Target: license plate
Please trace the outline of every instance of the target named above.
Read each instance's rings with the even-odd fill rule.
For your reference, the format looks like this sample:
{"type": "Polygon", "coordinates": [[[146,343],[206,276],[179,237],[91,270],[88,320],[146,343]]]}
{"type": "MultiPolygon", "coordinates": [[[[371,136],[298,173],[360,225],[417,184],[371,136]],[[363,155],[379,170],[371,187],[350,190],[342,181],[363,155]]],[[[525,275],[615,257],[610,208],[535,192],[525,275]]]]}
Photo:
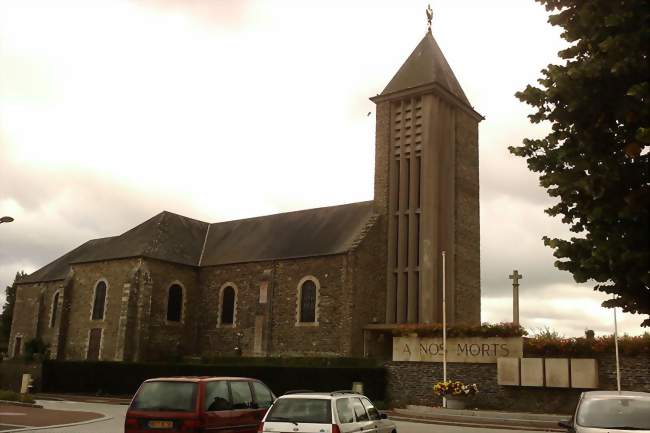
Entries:
{"type": "Polygon", "coordinates": [[[149,428],[164,429],[172,429],[173,427],[173,421],[159,420],[151,420],[147,423],[149,428]]]}

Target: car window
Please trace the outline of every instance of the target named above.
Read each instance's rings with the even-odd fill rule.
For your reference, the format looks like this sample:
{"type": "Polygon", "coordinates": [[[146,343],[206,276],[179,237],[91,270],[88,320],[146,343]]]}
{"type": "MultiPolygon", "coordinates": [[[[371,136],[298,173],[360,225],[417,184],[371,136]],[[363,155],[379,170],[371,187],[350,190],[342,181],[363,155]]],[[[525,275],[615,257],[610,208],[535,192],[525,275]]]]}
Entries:
{"type": "Polygon", "coordinates": [[[352,423],[354,422],[354,413],[349,398],[342,398],[337,400],[336,401],[336,407],[339,420],[341,424],[352,423]]]}
{"type": "Polygon", "coordinates": [[[273,405],[269,411],[265,421],[268,422],[292,422],[307,423],[328,424],[332,424],[331,405],[331,401],[327,399],[295,398],[279,398],[273,405]]]}
{"type": "Polygon", "coordinates": [[[357,422],[364,421],[368,421],[369,419],[368,415],[359,398],[351,398],[352,403],[357,422]]]}
{"type": "Polygon", "coordinates": [[[259,382],[251,382],[255,396],[256,403],[258,408],[268,409],[272,404],[274,399],[272,394],[270,390],[263,384],[259,382]]]}
{"type": "Polygon", "coordinates": [[[595,397],[586,399],[581,402],[578,411],[576,419],[577,424],[583,427],[587,427],[607,429],[616,429],[626,427],[631,430],[643,430],[650,429],[650,399],[637,399],[630,397],[602,398],[595,397]]]}
{"type": "Polygon", "coordinates": [[[229,393],[227,381],[213,381],[206,383],[205,389],[204,410],[207,411],[217,411],[230,410],[232,406],[229,393]]]}
{"type": "Polygon", "coordinates": [[[381,419],[380,415],[378,411],[370,401],[366,398],[362,398],[362,402],[369,416],[370,420],[379,420],[381,419]]]}
{"type": "Polygon", "coordinates": [[[253,407],[253,401],[250,387],[248,381],[232,381],[230,383],[232,399],[232,409],[247,409],[253,407]]]}
{"type": "Polygon", "coordinates": [[[132,409],[138,410],[191,412],[195,410],[197,390],[197,384],[192,382],[164,381],[156,381],[152,382],[147,382],[142,385],[131,405],[132,409]]]}

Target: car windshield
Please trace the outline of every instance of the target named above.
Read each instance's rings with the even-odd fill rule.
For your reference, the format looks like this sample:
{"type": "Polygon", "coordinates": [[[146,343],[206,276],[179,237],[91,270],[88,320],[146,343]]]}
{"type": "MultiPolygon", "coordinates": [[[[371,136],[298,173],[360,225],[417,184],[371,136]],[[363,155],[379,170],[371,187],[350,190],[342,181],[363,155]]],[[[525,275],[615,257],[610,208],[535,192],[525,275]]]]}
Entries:
{"type": "Polygon", "coordinates": [[[173,411],[190,412],[195,410],[196,397],[198,384],[191,382],[161,381],[145,382],[140,389],[131,406],[131,409],[138,410],[161,411],[173,411]]]}
{"type": "Polygon", "coordinates": [[[305,423],[332,424],[331,403],[329,399],[287,398],[277,400],[271,408],[266,419],[267,422],[282,422],[305,423]]]}
{"type": "Polygon", "coordinates": [[[650,399],[645,399],[630,397],[618,397],[614,398],[592,398],[582,401],[579,408],[576,421],[578,425],[585,427],[619,429],[650,429],[650,399]]]}

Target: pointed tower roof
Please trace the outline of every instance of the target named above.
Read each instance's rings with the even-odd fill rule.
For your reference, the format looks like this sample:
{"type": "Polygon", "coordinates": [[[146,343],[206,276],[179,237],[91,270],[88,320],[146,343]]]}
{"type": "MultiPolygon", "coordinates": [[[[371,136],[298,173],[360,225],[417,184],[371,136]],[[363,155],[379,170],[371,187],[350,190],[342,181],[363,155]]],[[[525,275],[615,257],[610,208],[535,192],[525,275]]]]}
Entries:
{"type": "Polygon", "coordinates": [[[433,37],[431,31],[428,31],[424,37],[398,71],[383,91],[380,96],[396,93],[425,85],[438,84],[461,102],[471,108],[471,105],[443,54],[440,48],[433,37]]]}

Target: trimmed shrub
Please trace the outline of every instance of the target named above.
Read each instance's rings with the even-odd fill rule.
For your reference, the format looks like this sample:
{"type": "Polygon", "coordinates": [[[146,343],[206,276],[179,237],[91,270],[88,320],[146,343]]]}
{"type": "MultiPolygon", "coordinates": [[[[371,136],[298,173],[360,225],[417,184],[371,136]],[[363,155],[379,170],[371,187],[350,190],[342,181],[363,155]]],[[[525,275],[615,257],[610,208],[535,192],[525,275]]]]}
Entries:
{"type": "Polygon", "coordinates": [[[264,381],[278,396],[291,389],[310,389],[316,391],[328,391],[351,389],[352,383],[358,381],[363,382],[366,395],[375,400],[384,400],[386,380],[384,367],[355,367],[323,366],[315,363],[311,366],[247,365],[222,365],[176,364],[70,361],[56,361],[48,360],[43,363],[42,389],[46,392],[77,393],[86,394],[133,395],[144,380],[157,377],[182,376],[227,376],[255,378],[264,381]]]}
{"type": "Polygon", "coordinates": [[[34,398],[30,395],[26,394],[22,394],[11,391],[5,390],[0,390],[0,401],[8,401],[28,403],[33,403],[35,402],[34,398]]]}

